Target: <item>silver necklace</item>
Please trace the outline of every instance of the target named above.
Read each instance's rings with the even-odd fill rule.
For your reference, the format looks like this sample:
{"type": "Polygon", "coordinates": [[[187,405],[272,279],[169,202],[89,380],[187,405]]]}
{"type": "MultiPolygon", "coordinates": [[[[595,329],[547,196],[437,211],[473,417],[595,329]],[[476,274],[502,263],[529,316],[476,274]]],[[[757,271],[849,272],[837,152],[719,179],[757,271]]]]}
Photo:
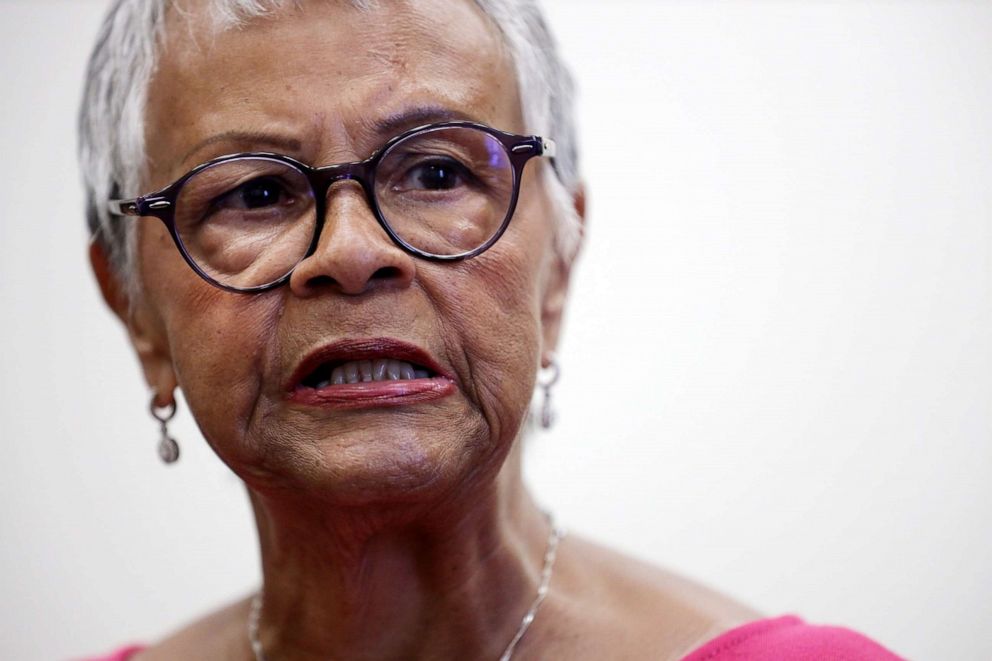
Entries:
{"type": "MultiPolygon", "coordinates": [[[[550,533],[548,537],[539,587],[536,595],[513,637],[498,661],[510,661],[517,645],[523,637],[536,617],[537,611],[547,596],[560,540],[565,536],[565,530],[557,526],[553,517],[549,514],[550,533]]],[[[267,661],[263,646],[259,638],[259,623],[264,595],[261,589],[252,599],[247,625],[249,641],[256,661],[267,661]]]]}

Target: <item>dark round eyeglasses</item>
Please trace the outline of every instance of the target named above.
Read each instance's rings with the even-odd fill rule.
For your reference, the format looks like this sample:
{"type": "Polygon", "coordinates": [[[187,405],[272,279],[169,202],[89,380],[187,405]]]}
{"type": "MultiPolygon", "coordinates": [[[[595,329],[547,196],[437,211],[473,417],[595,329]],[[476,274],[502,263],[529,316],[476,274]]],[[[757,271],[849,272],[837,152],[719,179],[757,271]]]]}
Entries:
{"type": "Polygon", "coordinates": [[[391,240],[410,254],[429,260],[450,261],[475,257],[493,245],[506,229],[515,209],[524,165],[534,156],[554,157],[554,142],[540,137],[515,135],[472,122],[456,121],[426,125],[405,132],[389,140],[364,161],[319,167],[310,166],[286,156],[272,153],[240,153],[217,158],[196,167],[160,191],[128,200],[109,200],[109,210],[114,215],[153,216],[163,221],[185,261],[205,280],[228,291],[261,292],[286,283],[296,266],[316,250],[324,223],[328,188],[340,180],[354,180],[361,184],[374,215],[391,240]]]}

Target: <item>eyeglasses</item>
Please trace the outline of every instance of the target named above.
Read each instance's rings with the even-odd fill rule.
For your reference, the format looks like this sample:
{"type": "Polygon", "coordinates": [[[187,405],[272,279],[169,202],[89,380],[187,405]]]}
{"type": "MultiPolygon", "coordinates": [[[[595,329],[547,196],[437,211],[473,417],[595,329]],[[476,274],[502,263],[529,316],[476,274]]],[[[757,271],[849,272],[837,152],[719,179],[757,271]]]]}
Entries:
{"type": "Polygon", "coordinates": [[[524,165],[534,156],[554,157],[554,142],[540,137],[516,135],[471,122],[455,121],[427,125],[410,130],[389,140],[366,160],[314,168],[284,155],[269,153],[242,153],[225,156],[201,164],[158,192],[128,200],[109,200],[109,210],[114,215],[155,216],[165,224],[184,259],[203,279],[227,291],[261,292],[286,283],[296,266],[316,250],[325,219],[328,189],[339,180],[355,180],[361,185],[376,219],[392,241],[410,254],[433,261],[456,261],[477,256],[493,245],[505,231],[516,207],[524,165]]]}

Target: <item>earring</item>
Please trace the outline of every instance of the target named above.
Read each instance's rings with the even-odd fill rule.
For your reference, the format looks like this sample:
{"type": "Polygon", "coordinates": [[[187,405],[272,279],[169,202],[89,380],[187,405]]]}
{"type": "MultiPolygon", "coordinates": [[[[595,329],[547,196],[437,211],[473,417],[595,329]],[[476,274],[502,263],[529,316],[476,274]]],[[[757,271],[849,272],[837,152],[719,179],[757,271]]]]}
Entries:
{"type": "Polygon", "coordinates": [[[553,353],[549,353],[548,356],[549,363],[546,376],[538,379],[538,385],[543,389],[544,393],[543,401],[540,414],[540,424],[543,429],[550,429],[553,425],[557,417],[551,403],[552,396],[551,392],[553,387],[559,379],[560,375],[560,368],[553,353]]]}
{"type": "Polygon", "coordinates": [[[167,464],[172,464],[178,460],[180,453],[179,446],[175,439],[168,435],[168,422],[176,415],[177,405],[174,400],[164,407],[160,407],[156,406],[157,395],[153,395],[150,405],[150,411],[152,416],[159,421],[161,435],[158,447],[158,453],[162,461],[167,464]]]}

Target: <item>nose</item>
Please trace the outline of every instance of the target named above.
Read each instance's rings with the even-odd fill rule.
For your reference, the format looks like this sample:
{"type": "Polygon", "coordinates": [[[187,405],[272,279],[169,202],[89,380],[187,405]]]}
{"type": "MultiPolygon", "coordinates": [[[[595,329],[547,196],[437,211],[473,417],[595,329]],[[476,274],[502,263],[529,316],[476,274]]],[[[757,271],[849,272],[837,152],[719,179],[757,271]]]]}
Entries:
{"type": "Polygon", "coordinates": [[[354,181],[344,181],[333,184],[327,193],[324,221],[318,244],[313,253],[297,265],[289,280],[289,286],[295,295],[306,298],[332,289],[346,295],[359,295],[375,289],[402,288],[411,284],[416,268],[414,258],[394,243],[376,219],[360,184],[354,181]]]}

